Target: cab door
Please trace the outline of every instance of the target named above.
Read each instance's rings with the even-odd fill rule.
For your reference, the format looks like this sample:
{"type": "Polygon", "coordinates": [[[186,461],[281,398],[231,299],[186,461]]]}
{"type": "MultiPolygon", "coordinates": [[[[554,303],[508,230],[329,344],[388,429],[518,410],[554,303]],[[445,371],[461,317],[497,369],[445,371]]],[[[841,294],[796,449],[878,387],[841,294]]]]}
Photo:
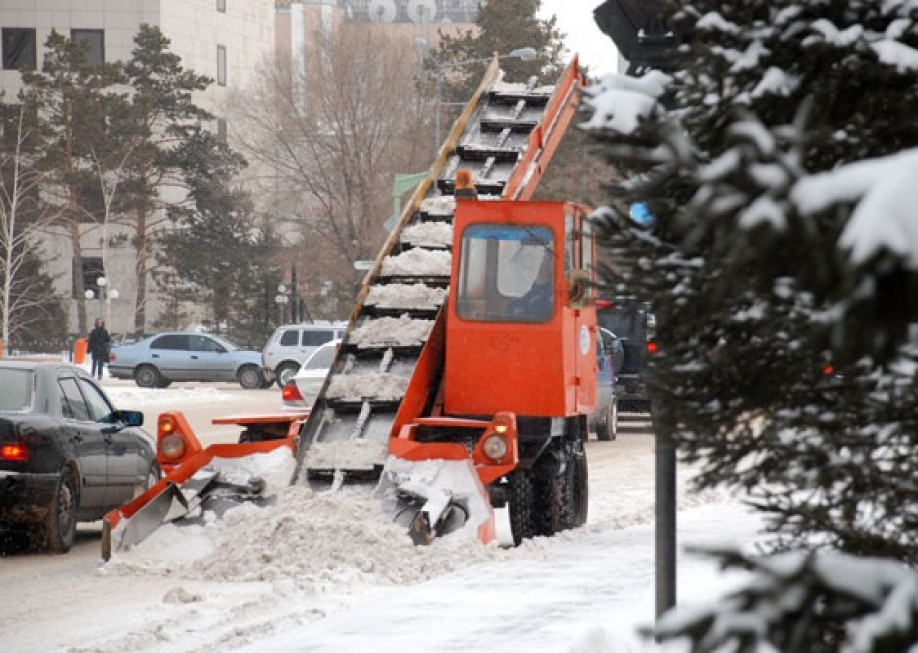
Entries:
{"type": "Polygon", "coordinates": [[[573,323],[573,337],[576,343],[574,350],[576,382],[570,386],[575,390],[577,410],[582,413],[590,413],[596,409],[598,367],[596,353],[598,335],[596,325],[593,276],[594,260],[594,246],[590,225],[579,208],[569,205],[565,207],[565,271],[567,290],[567,307],[573,323]]]}

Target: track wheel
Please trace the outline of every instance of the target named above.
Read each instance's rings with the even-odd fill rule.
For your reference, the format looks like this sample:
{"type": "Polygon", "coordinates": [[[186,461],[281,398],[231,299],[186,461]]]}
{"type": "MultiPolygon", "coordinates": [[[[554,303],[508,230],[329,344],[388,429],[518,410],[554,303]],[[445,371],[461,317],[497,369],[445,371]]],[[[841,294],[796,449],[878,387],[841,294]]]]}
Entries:
{"type": "Polygon", "coordinates": [[[540,535],[549,536],[574,526],[574,503],[572,490],[573,486],[570,480],[572,472],[570,460],[565,459],[562,471],[540,479],[535,483],[536,513],[533,518],[536,523],[540,535]]]}
{"type": "Polygon", "coordinates": [[[570,475],[569,482],[572,490],[573,518],[573,527],[583,526],[587,522],[588,514],[588,468],[585,450],[575,454],[570,469],[570,475]]]}
{"type": "Polygon", "coordinates": [[[515,545],[519,545],[523,539],[531,538],[542,533],[537,532],[536,524],[534,520],[535,512],[535,491],[532,476],[528,470],[517,469],[507,476],[509,493],[508,510],[512,536],[515,545]]]}
{"type": "Polygon", "coordinates": [[[50,510],[40,526],[41,544],[44,549],[58,553],[65,553],[70,550],[75,539],[77,503],[78,499],[76,479],[73,470],[69,468],[64,468],[61,473],[50,510]]]}

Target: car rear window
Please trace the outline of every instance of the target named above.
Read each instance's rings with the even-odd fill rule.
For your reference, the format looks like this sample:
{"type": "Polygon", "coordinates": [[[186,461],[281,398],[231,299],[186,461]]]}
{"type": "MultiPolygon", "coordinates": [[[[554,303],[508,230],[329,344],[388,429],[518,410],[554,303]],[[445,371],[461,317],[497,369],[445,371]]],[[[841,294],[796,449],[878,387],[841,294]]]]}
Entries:
{"type": "Polygon", "coordinates": [[[187,351],[189,348],[188,336],[183,334],[172,334],[168,335],[164,335],[151,342],[150,349],[177,350],[187,351]]]}
{"type": "Polygon", "coordinates": [[[27,410],[32,404],[33,372],[29,370],[17,369],[0,369],[0,388],[4,388],[0,395],[0,411],[20,411],[27,410]]]}
{"type": "Polygon", "coordinates": [[[331,330],[307,330],[303,332],[302,343],[305,346],[318,346],[323,344],[332,340],[334,332],[331,330]]]}

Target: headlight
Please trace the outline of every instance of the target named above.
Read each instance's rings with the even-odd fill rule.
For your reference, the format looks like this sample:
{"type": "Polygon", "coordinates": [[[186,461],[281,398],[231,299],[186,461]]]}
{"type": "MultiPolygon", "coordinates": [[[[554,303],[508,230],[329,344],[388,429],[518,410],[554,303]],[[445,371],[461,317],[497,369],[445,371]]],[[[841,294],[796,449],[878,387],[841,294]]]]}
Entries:
{"type": "Polygon", "coordinates": [[[482,444],[482,450],[485,455],[492,460],[496,461],[502,459],[508,452],[509,447],[506,439],[500,435],[496,434],[491,434],[485,438],[482,444]]]}
{"type": "Polygon", "coordinates": [[[183,438],[175,434],[171,434],[161,438],[159,445],[159,450],[163,457],[170,460],[176,460],[182,457],[186,450],[186,445],[183,438]]]}

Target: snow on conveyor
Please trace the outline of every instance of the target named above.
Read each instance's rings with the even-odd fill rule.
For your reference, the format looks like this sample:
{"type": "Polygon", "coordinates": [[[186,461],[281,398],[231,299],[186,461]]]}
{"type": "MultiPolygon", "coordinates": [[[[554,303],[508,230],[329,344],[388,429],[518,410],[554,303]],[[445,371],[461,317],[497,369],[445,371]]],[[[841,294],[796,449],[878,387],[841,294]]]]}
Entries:
{"type": "Polygon", "coordinates": [[[351,333],[350,343],[361,349],[370,348],[415,346],[424,344],[434,324],[434,320],[412,319],[406,314],[397,318],[387,317],[365,321],[351,333]]]}
{"type": "Polygon", "coordinates": [[[450,272],[451,258],[450,252],[438,250],[434,251],[419,249],[413,249],[395,256],[389,256],[384,259],[381,271],[382,276],[449,276],[450,272]]]}
{"type": "Polygon", "coordinates": [[[443,304],[447,293],[446,289],[430,287],[424,284],[397,284],[379,285],[370,287],[365,303],[370,306],[375,306],[379,308],[398,309],[434,309],[443,304]]]}

